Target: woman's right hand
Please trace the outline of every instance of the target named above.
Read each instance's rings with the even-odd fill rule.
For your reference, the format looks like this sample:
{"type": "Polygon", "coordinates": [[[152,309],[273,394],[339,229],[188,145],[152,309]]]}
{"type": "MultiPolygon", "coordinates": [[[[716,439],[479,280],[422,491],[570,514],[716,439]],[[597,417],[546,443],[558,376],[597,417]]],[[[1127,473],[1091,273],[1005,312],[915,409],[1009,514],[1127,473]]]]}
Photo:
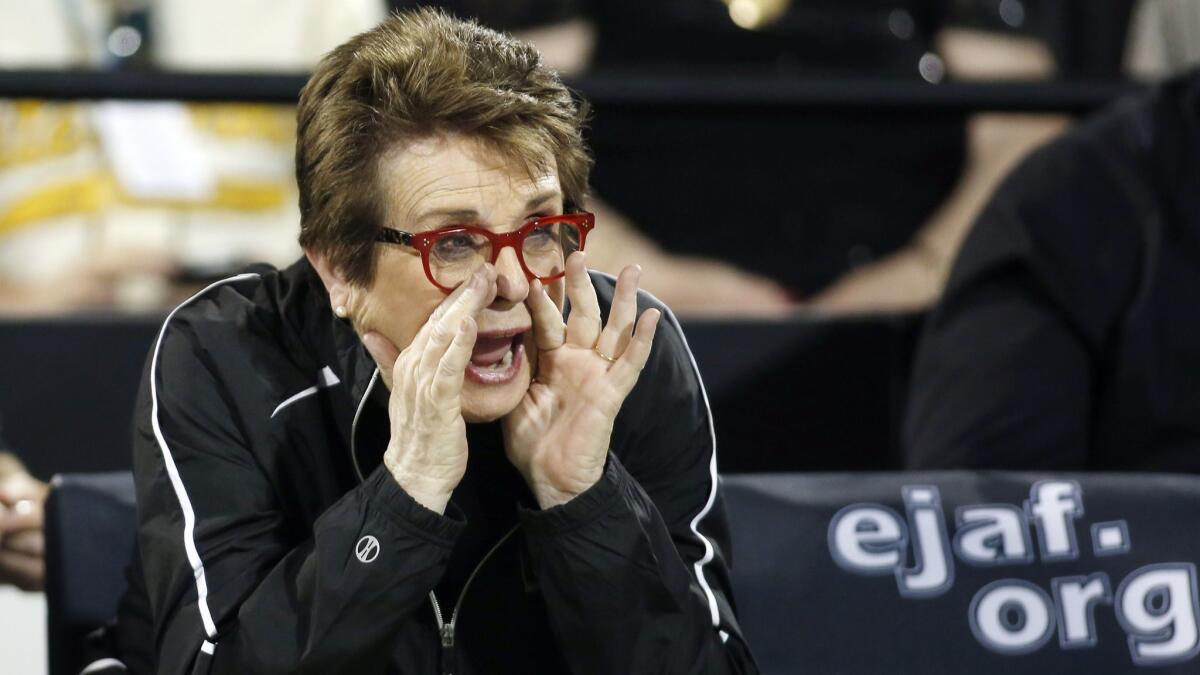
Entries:
{"type": "Polygon", "coordinates": [[[389,411],[391,438],[382,461],[402,488],[421,505],[443,514],[451,494],[464,475],[467,464],[466,428],[461,409],[461,393],[465,371],[473,351],[477,333],[475,316],[492,302],[496,294],[496,272],[489,264],[451,293],[433,313],[406,348],[401,350],[378,332],[369,331],[362,337],[364,345],[378,364],[390,390],[389,411]]]}

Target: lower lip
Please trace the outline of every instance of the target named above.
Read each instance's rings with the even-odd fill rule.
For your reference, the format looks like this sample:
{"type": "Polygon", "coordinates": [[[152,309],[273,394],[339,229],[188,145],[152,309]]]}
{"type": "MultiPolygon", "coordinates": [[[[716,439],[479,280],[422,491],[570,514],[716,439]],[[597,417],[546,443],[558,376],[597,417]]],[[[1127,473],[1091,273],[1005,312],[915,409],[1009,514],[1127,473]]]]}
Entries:
{"type": "Polygon", "coordinates": [[[504,370],[497,370],[477,366],[473,363],[468,365],[466,369],[466,375],[468,379],[476,383],[486,385],[494,385],[505,384],[514,380],[522,365],[524,354],[524,347],[523,343],[518,343],[513,352],[512,364],[504,370]]]}

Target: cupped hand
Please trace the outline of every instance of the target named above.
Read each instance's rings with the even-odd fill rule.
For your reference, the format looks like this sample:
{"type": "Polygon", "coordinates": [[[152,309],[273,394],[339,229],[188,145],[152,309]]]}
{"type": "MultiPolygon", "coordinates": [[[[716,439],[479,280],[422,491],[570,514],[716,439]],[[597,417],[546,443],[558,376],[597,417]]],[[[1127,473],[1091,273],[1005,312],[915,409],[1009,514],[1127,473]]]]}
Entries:
{"type": "Polygon", "coordinates": [[[597,295],[585,268],[584,254],[578,251],[567,260],[565,283],[572,310],[565,324],[560,310],[540,283],[533,281],[526,303],[532,316],[534,336],[538,351],[533,382],[520,404],[502,420],[507,457],[521,473],[543,509],[567,502],[600,480],[606,462],[614,421],[647,361],[661,312],[652,308],[638,317],[636,304],[640,267],[628,266],[619,275],[607,325],[602,325],[597,295]]]}
{"type": "Polygon", "coordinates": [[[388,409],[391,428],[391,438],[382,461],[403,489],[419,503],[436,512],[443,513],[453,490],[463,478],[467,464],[467,437],[461,406],[461,396],[464,374],[471,357],[477,334],[476,314],[492,303],[496,293],[496,272],[490,265],[482,268],[443,301],[405,349],[400,350],[381,334],[370,330],[363,337],[363,343],[376,361],[390,390],[388,409]]]}

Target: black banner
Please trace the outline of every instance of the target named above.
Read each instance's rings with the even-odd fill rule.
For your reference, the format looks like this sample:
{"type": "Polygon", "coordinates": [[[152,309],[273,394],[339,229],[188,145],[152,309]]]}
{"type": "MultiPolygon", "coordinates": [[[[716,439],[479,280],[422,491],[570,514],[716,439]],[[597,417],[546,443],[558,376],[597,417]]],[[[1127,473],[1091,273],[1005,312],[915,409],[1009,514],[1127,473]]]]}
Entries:
{"type": "Polygon", "coordinates": [[[722,480],[734,538],[733,572],[739,614],[747,638],[766,673],[1047,673],[1200,673],[1200,608],[1196,564],[1200,557],[1200,478],[1168,475],[933,472],[927,473],[791,474],[728,476],[722,480]]]}

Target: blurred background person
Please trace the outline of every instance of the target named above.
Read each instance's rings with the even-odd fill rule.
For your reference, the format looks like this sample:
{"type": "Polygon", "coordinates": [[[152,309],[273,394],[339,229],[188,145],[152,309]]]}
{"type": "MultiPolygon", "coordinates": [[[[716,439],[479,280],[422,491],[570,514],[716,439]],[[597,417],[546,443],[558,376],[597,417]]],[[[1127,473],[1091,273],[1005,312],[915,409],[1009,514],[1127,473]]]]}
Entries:
{"type": "Polygon", "coordinates": [[[927,322],[916,359],[904,432],[907,466],[918,469],[943,468],[1200,472],[1200,317],[1195,310],[1200,277],[1200,69],[1132,99],[1121,101],[1032,155],[1006,179],[975,224],[954,267],[945,296],[927,322]]]}
{"type": "MultiPolygon", "coordinates": [[[[965,121],[965,157],[963,169],[950,193],[928,216],[910,240],[903,246],[888,255],[853,268],[816,295],[812,301],[815,307],[836,312],[909,311],[926,308],[940,296],[957,251],[973,220],[1004,176],[1033,149],[1061,132],[1071,122],[1068,115],[1057,114],[1009,113],[972,113],[965,121]]],[[[1048,81],[1057,75],[1053,56],[1042,40],[1015,31],[1023,22],[984,22],[976,15],[967,15],[983,26],[949,27],[940,31],[935,43],[945,63],[947,77],[957,81],[1048,81]]]]}
{"type": "MultiPolygon", "coordinates": [[[[1068,121],[1063,115],[953,114],[894,120],[894,126],[856,122],[839,113],[788,117],[757,113],[750,117],[730,117],[697,108],[642,116],[622,110],[600,110],[593,125],[599,167],[593,183],[612,202],[598,207],[621,225],[618,236],[597,237],[594,266],[606,270],[624,257],[651,260],[644,283],[678,308],[691,313],[777,313],[789,307],[789,297],[817,310],[844,312],[908,311],[925,307],[937,297],[964,232],[1001,177],[1032,148],[1060,131],[1068,121]],[[649,180],[694,194],[689,203],[663,203],[644,188],[649,180]],[[754,237],[696,236],[699,231],[754,229],[754,237]]],[[[1056,76],[1056,57],[1046,43],[1067,25],[1045,2],[922,0],[658,2],[535,0],[499,5],[478,0],[449,0],[444,6],[531,38],[564,72],[614,76],[692,77],[696,74],[802,81],[852,78],[937,84],[952,80],[1046,80],[1056,76]]],[[[416,3],[391,0],[398,9],[416,3]]]]}

